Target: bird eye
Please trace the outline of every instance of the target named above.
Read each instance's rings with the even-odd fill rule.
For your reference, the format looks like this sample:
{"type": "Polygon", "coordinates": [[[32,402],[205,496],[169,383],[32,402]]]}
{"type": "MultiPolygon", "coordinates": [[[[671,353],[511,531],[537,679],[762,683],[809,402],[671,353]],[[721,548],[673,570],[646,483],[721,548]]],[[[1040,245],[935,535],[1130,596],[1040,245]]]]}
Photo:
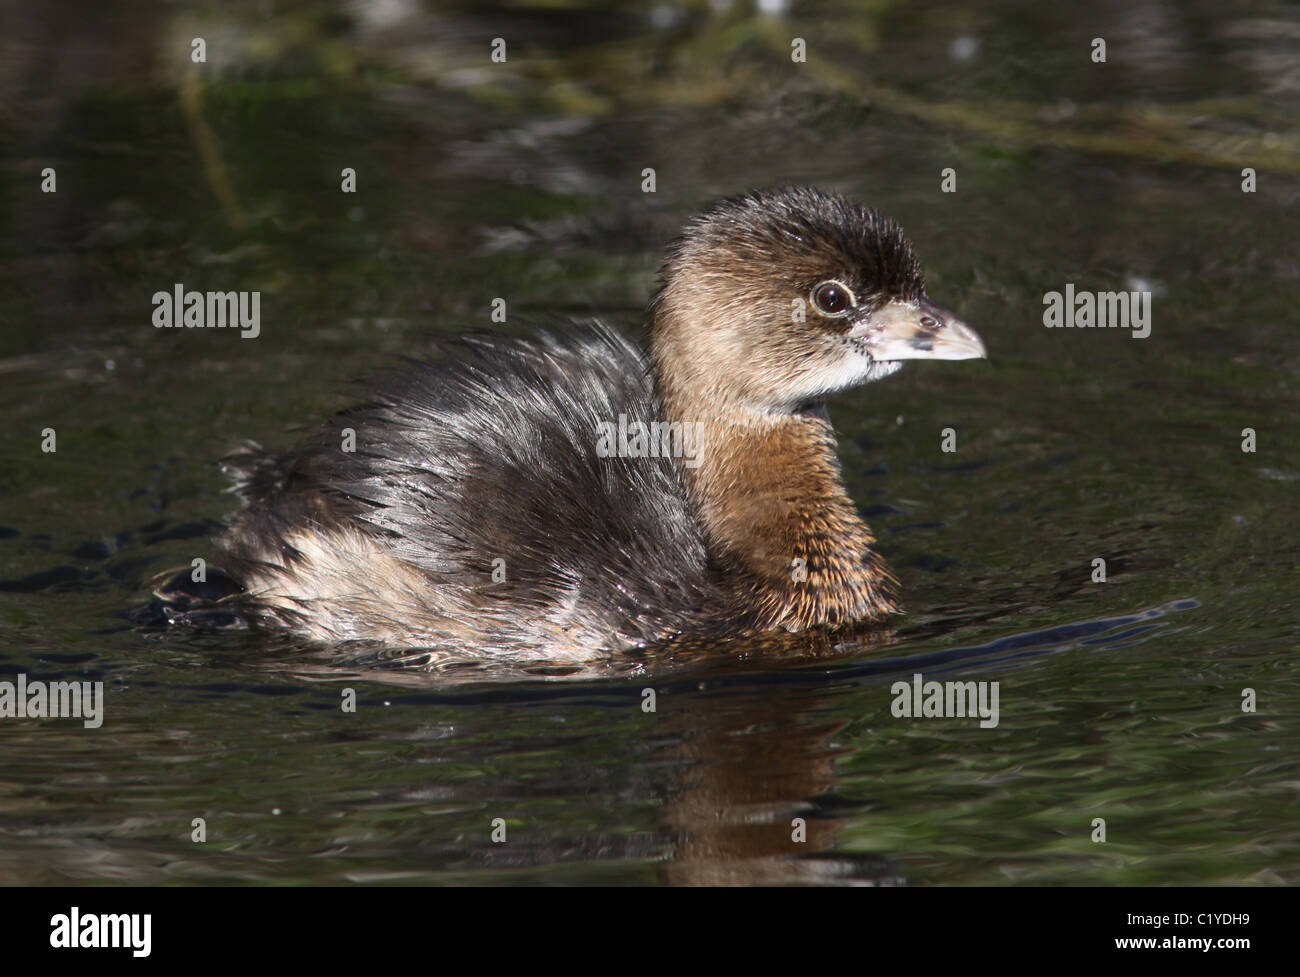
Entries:
{"type": "Polygon", "coordinates": [[[816,310],[824,316],[835,317],[844,315],[855,303],[855,299],[848,287],[837,281],[831,280],[819,284],[813,291],[811,295],[811,301],[816,310]]]}

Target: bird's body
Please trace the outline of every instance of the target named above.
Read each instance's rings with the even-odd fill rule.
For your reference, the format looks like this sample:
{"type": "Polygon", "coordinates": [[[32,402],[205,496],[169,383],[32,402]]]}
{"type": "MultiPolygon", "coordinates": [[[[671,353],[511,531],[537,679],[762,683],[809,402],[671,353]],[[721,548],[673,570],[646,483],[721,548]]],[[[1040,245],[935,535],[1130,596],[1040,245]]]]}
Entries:
{"type": "Polygon", "coordinates": [[[833,432],[822,403],[826,395],[893,373],[902,358],[961,358],[984,355],[977,336],[926,300],[916,258],[895,224],[842,198],[799,188],[727,200],[692,223],[671,251],[650,314],[650,355],[604,326],[568,329],[526,341],[475,340],[466,355],[418,367],[376,389],[369,404],[337,416],[291,453],[276,456],[251,445],[228,459],[246,505],[218,543],[221,564],[244,588],[238,599],[256,621],[325,643],[362,639],[402,647],[474,648],[535,659],[577,661],[688,636],[806,628],[876,619],[895,610],[891,577],[841,480],[833,432]]]}
{"type": "Polygon", "coordinates": [[[275,457],[251,449],[228,458],[248,504],[220,545],[222,566],[241,580],[268,621],[318,641],[366,639],[409,645],[479,647],[560,659],[659,640],[718,616],[726,602],[672,457],[600,457],[595,449],[600,424],[618,416],[650,422],[658,412],[645,357],[632,344],[605,328],[528,341],[470,345],[463,358],[413,371],[366,406],[337,416],[293,454],[275,457]],[[345,428],[357,432],[357,451],[342,452],[345,428]]]}

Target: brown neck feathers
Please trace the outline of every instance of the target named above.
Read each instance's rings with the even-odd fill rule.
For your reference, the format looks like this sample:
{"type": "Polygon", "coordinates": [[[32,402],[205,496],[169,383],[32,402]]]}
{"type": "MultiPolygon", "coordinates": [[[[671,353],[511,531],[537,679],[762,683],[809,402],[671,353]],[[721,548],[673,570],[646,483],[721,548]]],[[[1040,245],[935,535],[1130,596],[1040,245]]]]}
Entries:
{"type": "Polygon", "coordinates": [[[696,467],[682,468],[714,555],[725,568],[741,575],[747,600],[761,627],[797,630],[820,624],[838,624],[878,617],[898,609],[888,593],[895,580],[872,546],[874,539],[842,484],[832,428],[824,417],[806,413],[762,414],[708,403],[704,398],[684,397],[669,384],[660,385],[668,421],[698,422],[700,434],[696,467]]]}

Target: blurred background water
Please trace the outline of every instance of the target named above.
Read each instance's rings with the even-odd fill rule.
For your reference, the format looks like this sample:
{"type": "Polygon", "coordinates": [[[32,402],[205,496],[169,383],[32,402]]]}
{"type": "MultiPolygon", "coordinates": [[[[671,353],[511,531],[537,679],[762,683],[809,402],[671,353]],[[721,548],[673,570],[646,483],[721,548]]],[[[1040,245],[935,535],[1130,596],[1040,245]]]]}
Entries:
{"type": "Polygon", "coordinates": [[[0,3],[0,676],[106,682],[105,724],[0,718],[0,882],[482,882],[1279,883],[1300,881],[1297,708],[1298,259],[1300,14],[1293,4],[1146,0],[1084,4],[901,2],[442,3],[409,1],[0,3]],[[469,328],[524,332],[528,318],[595,313],[637,331],[663,247],[689,215],[718,196],[791,181],[844,190],[898,219],[919,247],[933,298],[976,326],[991,351],[987,363],[921,364],[831,404],[849,485],[901,580],[907,615],[888,639],[843,643],[821,661],[767,663],[755,648],[597,675],[335,668],[251,634],[138,626],[155,575],[201,556],[234,506],[215,461],[242,437],[277,446],[357,395],[349,381],[469,328]],[[894,718],[890,684],[914,675],[1001,682],[1000,724],[894,718]],[[152,328],[151,295],[178,282],[193,290],[259,290],[262,334],[152,328]],[[1043,329],[1043,295],[1065,286],[1152,291],[1153,331],[1043,329]],[[495,296],[508,298],[509,323],[489,323],[495,296]],[[356,169],[357,193],[340,193],[342,167],[356,169]],[[358,712],[339,710],[341,689],[357,689],[358,712]],[[956,454],[939,451],[944,427],[958,433],[956,454]],[[642,689],[657,689],[658,712],[642,712],[642,689]],[[195,817],[207,819],[207,843],[190,841],[195,817]],[[57,430],[57,453],[40,451],[44,428],[57,430]],[[792,818],[806,819],[807,841],[791,842],[792,818]],[[56,170],[57,193],[40,192],[44,168],[56,170]],[[191,62],[192,39],[205,39],[207,62],[191,62]]]}

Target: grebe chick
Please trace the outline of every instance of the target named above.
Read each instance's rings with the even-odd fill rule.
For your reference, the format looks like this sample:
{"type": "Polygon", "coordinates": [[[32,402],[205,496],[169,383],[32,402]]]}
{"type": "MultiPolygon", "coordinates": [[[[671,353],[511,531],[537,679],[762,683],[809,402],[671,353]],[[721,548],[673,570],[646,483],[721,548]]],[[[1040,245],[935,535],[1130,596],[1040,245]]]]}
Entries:
{"type": "Polygon", "coordinates": [[[423,365],[375,389],[368,404],[338,415],[289,454],[270,454],[251,444],[226,460],[246,505],[217,543],[222,565],[244,588],[236,598],[253,621],[323,643],[362,639],[402,647],[439,647],[575,662],[679,638],[846,624],[896,613],[891,577],[842,482],[824,398],[897,372],[905,359],[966,359],[986,355],[978,335],[952,315],[929,303],[914,249],[894,222],[842,197],[811,188],[787,188],[729,198],[693,220],[670,248],[648,314],[650,354],[600,324],[531,340],[466,340],[467,353],[442,363],[423,365]]]}

